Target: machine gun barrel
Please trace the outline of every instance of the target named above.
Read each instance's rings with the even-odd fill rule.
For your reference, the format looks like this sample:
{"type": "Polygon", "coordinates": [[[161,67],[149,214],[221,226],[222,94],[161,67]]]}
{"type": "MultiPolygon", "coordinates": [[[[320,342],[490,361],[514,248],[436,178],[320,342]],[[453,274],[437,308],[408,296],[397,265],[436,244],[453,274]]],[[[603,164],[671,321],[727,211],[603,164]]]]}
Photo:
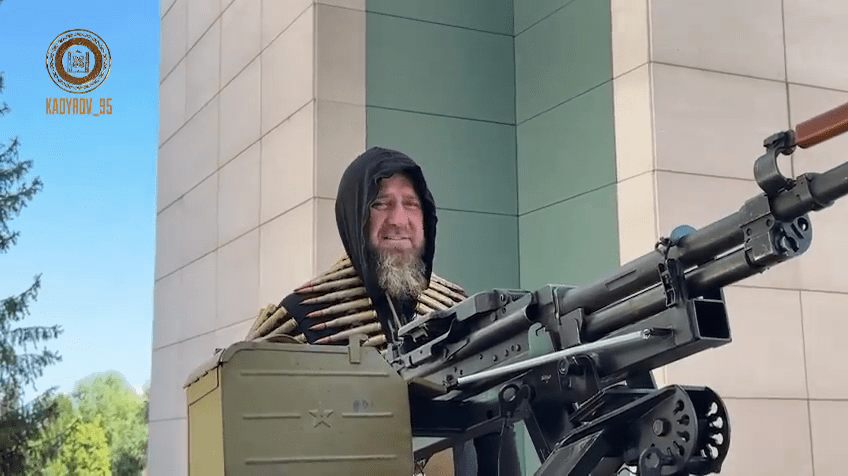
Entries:
{"type": "MultiPolygon", "coordinates": [[[[836,199],[848,194],[848,162],[821,174],[805,174],[795,180],[787,179],[778,172],[776,158],[781,154],[790,154],[796,146],[804,148],[812,146],[848,130],[848,103],[799,124],[794,130],[774,135],[766,139],[767,153],[755,163],[755,178],[768,197],[769,213],[779,220],[789,222],[811,211],[826,207],[836,199]]],[[[560,300],[560,313],[565,314],[579,308],[589,314],[659,284],[659,277],[655,270],[666,258],[659,253],[651,252],[623,266],[614,274],[587,286],[573,290],[560,300]]],[[[722,255],[733,251],[745,242],[744,227],[754,219],[752,213],[762,211],[743,206],[741,210],[684,237],[676,243],[678,261],[686,268],[707,263],[722,255]]]]}
{"type": "MultiPolygon", "coordinates": [[[[723,287],[762,272],[767,268],[750,263],[745,249],[741,247],[744,241],[744,228],[751,216],[743,209],[683,238],[679,242],[681,262],[686,263],[686,258],[693,249],[701,253],[709,247],[700,245],[710,243],[710,236],[718,235],[739,249],[688,271],[685,278],[688,294],[693,297],[699,296],[711,290],[723,287]]],[[[596,340],[617,329],[661,311],[666,306],[666,297],[659,283],[659,276],[655,268],[644,265],[662,262],[662,254],[653,251],[627,265],[627,269],[640,269],[645,277],[652,277],[654,286],[641,294],[622,302],[618,302],[586,316],[582,336],[589,341],[596,340]]],[[[820,204],[830,204],[836,199],[848,194],[848,161],[820,175],[807,174],[798,179],[797,187],[803,187],[809,190],[810,197],[805,200],[795,187],[781,192],[772,200],[772,212],[776,218],[789,221],[802,216],[810,211],[821,209],[820,204]]],[[[571,295],[566,295],[560,312],[566,313],[580,307],[581,303],[571,295]]],[[[714,252],[721,253],[725,251],[722,247],[712,246],[714,252]]],[[[795,255],[785,255],[778,262],[788,259],[795,255]]]]}
{"type": "MultiPolygon", "coordinates": [[[[803,252],[806,246],[797,253],[787,250],[761,261],[752,258],[746,246],[751,224],[764,217],[769,220],[768,226],[777,221],[800,227],[805,235],[809,235],[809,222],[803,217],[807,213],[825,208],[848,193],[848,161],[821,174],[807,173],[793,180],[782,176],[777,168],[776,156],[791,153],[796,146],[808,147],[848,130],[848,103],[798,125],[796,130],[774,135],[766,140],[767,153],[755,163],[755,178],[765,194],[751,199],[738,211],[703,228],[671,241],[676,259],[686,272],[685,281],[689,296],[696,297],[713,289],[720,288],[759,273],[771,266],[803,252]]],[[[589,341],[599,339],[608,333],[661,311],[665,307],[667,297],[660,285],[661,277],[657,270],[668,257],[667,253],[656,250],[624,265],[613,275],[584,287],[575,289],[560,297],[559,310],[562,315],[581,308],[586,315],[582,337],[589,341]]]]}

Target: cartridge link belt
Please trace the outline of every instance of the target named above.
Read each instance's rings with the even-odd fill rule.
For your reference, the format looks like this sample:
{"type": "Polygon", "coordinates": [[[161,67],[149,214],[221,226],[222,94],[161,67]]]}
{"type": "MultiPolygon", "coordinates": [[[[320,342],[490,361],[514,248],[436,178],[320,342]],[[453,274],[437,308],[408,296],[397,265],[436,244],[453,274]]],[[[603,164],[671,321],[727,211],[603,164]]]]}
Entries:
{"type": "MultiPolygon", "coordinates": [[[[314,330],[335,329],[338,331],[318,340],[316,344],[347,342],[351,335],[364,334],[368,337],[363,345],[376,347],[381,350],[385,348],[386,340],[369,297],[349,258],[343,255],[327,272],[297,288],[295,292],[307,298],[301,303],[307,305],[326,304],[326,308],[310,313],[307,317],[321,321],[313,327],[314,330]]],[[[245,340],[272,340],[276,337],[287,335],[292,337],[299,342],[307,342],[303,333],[297,333],[297,322],[284,307],[278,304],[271,304],[261,309],[245,340]]],[[[420,318],[434,311],[447,309],[467,298],[465,291],[458,285],[450,282],[432,273],[429,286],[417,297],[416,318],[420,318]]]]}

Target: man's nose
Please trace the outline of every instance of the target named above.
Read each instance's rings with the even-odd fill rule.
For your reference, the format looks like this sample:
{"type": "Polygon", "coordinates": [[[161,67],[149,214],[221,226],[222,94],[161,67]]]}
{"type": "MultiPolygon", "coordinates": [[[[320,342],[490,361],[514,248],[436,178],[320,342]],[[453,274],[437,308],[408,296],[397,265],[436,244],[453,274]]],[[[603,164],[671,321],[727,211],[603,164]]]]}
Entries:
{"type": "Polygon", "coordinates": [[[408,215],[406,211],[403,206],[395,206],[390,208],[387,220],[390,224],[395,225],[401,226],[405,225],[408,221],[408,215]]]}

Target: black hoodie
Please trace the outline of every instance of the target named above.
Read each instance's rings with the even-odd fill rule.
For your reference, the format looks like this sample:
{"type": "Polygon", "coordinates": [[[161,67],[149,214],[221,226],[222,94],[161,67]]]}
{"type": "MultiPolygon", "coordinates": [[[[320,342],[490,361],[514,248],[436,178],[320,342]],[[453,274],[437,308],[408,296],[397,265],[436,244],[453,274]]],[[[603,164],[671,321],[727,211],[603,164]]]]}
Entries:
{"type": "MultiPolygon", "coordinates": [[[[367,291],[387,339],[390,339],[390,327],[393,319],[392,306],[403,325],[414,317],[415,299],[393,300],[391,307],[384,290],[379,286],[376,269],[376,259],[369,244],[369,227],[370,207],[379,190],[379,181],[399,173],[406,175],[413,184],[421,203],[424,221],[425,246],[422,258],[425,266],[425,277],[429,283],[435,251],[435,243],[437,219],[435,203],[420,168],[413,160],[403,153],[385,148],[373,147],[355,159],[347,168],[340,181],[335,208],[337,225],[344,248],[367,291]]],[[[294,294],[285,298],[282,304],[297,320],[309,343],[336,332],[330,329],[319,331],[308,331],[311,322],[303,322],[306,314],[323,306],[301,306],[301,297],[294,294]]]]}

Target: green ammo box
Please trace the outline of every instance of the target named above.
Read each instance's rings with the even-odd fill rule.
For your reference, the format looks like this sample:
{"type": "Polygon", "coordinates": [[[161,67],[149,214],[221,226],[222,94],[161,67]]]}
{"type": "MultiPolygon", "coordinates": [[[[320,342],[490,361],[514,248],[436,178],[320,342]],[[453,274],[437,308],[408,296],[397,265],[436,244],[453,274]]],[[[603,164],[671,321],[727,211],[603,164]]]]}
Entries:
{"type": "Polygon", "coordinates": [[[214,358],[194,371],[185,385],[188,405],[189,476],[378,475],[407,476],[413,474],[411,427],[406,383],[374,348],[359,346],[359,340],[348,346],[331,346],[262,342],[239,342],[216,354],[214,358]]]}

